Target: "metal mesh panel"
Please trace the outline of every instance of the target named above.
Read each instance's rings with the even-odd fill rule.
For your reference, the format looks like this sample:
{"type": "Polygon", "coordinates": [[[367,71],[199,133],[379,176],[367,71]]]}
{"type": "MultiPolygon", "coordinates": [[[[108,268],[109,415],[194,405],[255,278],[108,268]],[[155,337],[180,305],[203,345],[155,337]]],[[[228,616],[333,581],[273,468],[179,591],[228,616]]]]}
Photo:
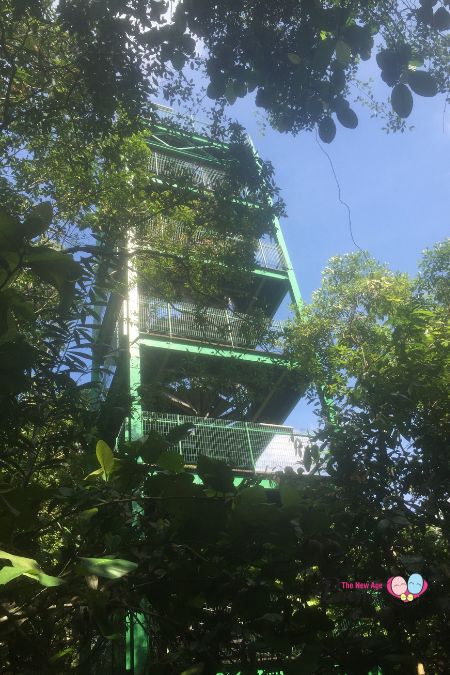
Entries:
{"type": "Polygon", "coordinates": [[[194,184],[203,186],[211,190],[225,180],[225,173],[219,169],[207,166],[203,166],[191,161],[153,151],[150,160],[150,168],[157,176],[168,176],[174,178],[180,177],[187,178],[194,184]]]}
{"type": "MultiPolygon", "coordinates": [[[[211,238],[211,236],[217,236],[217,233],[199,230],[193,233],[188,233],[185,228],[174,220],[160,216],[149,219],[146,223],[147,234],[151,246],[157,246],[166,245],[167,240],[172,241],[177,244],[190,242],[201,243],[204,238],[211,238]]],[[[262,239],[255,241],[255,264],[260,267],[275,270],[286,270],[286,264],[281,247],[276,243],[262,239]]],[[[237,241],[240,237],[232,237],[237,241]]]]}
{"type": "Polygon", "coordinates": [[[256,252],[255,253],[255,262],[261,267],[276,270],[285,270],[287,266],[280,246],[275,243],[263,240],[259,240],[256,252]]]}
{"type": "Polygon", "coordinates": [[[199,454],[226,461],[233,469],[263,473],[272,473],[290,466],[295,469],[301,465],[302,448],[309,442],[308,437],[295,432],[292,427],[208,418],[162,413],[142,412],[142,430],[144,435],[153,430],[165,435],[173,428],[184,423],[191,423],[194,429],[189,436],[178,443],[178,451],[183,455],[186,465],[195,466],[199,454]]]}
{"type": "Polygon", "coordinates": [[[170,338],[177,337],[183,337],[202,342],[215,343],[237,347],[281,353],[283,349],[282,338],[285,322],[268,320],[266,329],[267,337],[262,344],[261,327],[256,325],[250,316],[230,311],[226,309],[208,308],[200,310],[193,304],[184,302],[167,303],[162,300],[139,295],[139,328],[141,332],[166,335],[170,338]]]}

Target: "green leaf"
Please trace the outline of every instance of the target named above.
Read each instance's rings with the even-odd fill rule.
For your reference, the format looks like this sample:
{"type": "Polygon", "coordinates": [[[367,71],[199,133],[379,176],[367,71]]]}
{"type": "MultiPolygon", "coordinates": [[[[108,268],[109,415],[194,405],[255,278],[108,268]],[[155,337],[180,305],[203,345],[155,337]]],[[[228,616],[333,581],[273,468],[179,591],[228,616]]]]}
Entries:
{"type": "Polygon", "coordinates": [[[29,302],[25,301],[22,295],[13,288],[6,288],[6,290],[0,292],[0,336],[2,336],[2,342],[11,341],[17,335],[19,327],[14,317],[20,322],[24,321],[31,322],[35,322],[35,314],[33,306],[29,302]]]}
{"type": "Polygon", "coordinates": [[[358,125],[358,119],[356,113],[349,107],[345,106],[341,106],[336,112],[337,120],[345,127],[351,129],[355,129],[358,125]]]}
{"type": "Polygon", "coordinates": [[[110,447],[103,441],[99,440],[96,445],[96,455],[99,462],[104,472],[107,476],[112,472],[114,464],[114,456],[112,451],[110,447]]]}
{"type": "Polygon", "coordinates": [[[235,81],[234,84],[234,90],[237,97],[242,98],[247,94],[248,90],[248,89],[244,81],[235,81]]]}
{"type": "Polygon", "coordinates": [[[50,225],[53,215],[53,210],[51,204],[48,202],[44,202],[32,208],[31,211],[21,226],[21,231],[26,238],[30,239],[39,235],[46,231],[50,225]]]}
{"type": "Polygon", "coordinates": [[[38,574],[39,583],[46,587],[52,587],[59,586],[65,584],[65,580],[54,576],[48,575],[40,571],[38,574]]]}
{"type": "Polygon", "coordinates": [[[0,254],[0,283],[3,289],[7,289],[10,284],[14,281],[20,269],[20,255],[15,251],[2,250],[0,254]],[[8,282],[6,282],[8,278],[8,282]]]}
{"type": "Polygon", "coordinates": [[[41,569],[36,560],[10,554],[4,551],[0,551],[0,558],[4,558],[9,560],[13,566],[12,568],[3,568],[0,573],[6,569],[8,571],[3,573],[7,580],[2,583],[6,583],[15,577],[22,575],[27,576],[36,580],[44,586],[57,586],[65,583],[62,579],[45,574],[41,569]],[[12,576],[12,572],[9,571],[11,569],[17,569],[19,573],[12,576]]]}
{"type": "Polygon", "coordinates": [[[335,91],[340,92],[344,89],[346,82],[346,75],[344,69],[338,66],[336,66],[331,76],[330,81],[335,91]]]}
{"type": "Polygon", "coordinates": [[[95,477],[104,474],[104,472],[103,468],[100,468],[93,471],[84,478],[84,480],[87,480],[93,477],[95,477]]]}
{"type": "Polygon", "coordinates": [[[34,572],[23,572],[24,576],[37,580],[40,584],[46,587],[54,587],[62,585],[66,582],[63,579],[49,575],[48,575],[41,571],[36,571],[38,572],[32,571],[34,572]]]}
{"type": "MultiPolygon", "coordinates": [[[[78,518],[84,521],[88,521],[94,516],[98,513],[98,507],[91,507],[93,508],[86,509],[78,513],[78,518]]],[[[103,472],[103,469],[99,471],[103,472]]]]}
{"type": "Polygon", "coordinates": [[[23,238],[21,234],[21,224],[19,220],[11,215],[3,209],[0,209],[0,249],[13,250],[17,247],[19,247],[22,242],[23,238]]]}
{"type": "Polygon", "coordinates": [[[295,53],[288,53],[287,55],[290,62],[296,65],[300,64],[301,62],[301,58],[295,53]]]}
{"type": "Polygon", "coordinates": [[[169,444],[166,439],[166,438],[154,430],[150,430],[146,437],[140,442],[137,441],[133,449],[137,454],[137,455],[142,457],[144,461],[150,464],[154,464],[162,453],[169,448],[169,444]]]}
{"type": "Polygon", "coordinates": [[[24,570],[18,567],[8,566],[4,566],[0,571],[0,585],[4,585],[8,583],[12,580],[24,574],[24,570]]]}
{"type": "Polygon", "coordinates": [[[117,579],[133,571],[138,567],[137,563],[122,559],[96,558],[89,558],[81,557],[82,563],[81,568],[81,574],[94,574],[102,578],[117,579]]]}
{"type": "Polygon", "coordinates": [[[51,664],[55,663],[62,658],[71,654],[74,654],[76,651],[75,647],[71,646],[73,647],[67,647],[62,649],[55,654],[49,658],[49,663],[51,664]]]}
{"type": "Polygon", "coordinates": [[[344,67],[348,65],[351,59],[351,49],[349,45],[345,42],[341,40],[339,40],[336,45],[336,57],[339,63],[344,67]]]}
{"type": "Polygon", "coordinates": [[[436,82],[430,73],[423,71],[416,70],[414,71],[408,71],[407,78],[408,83],[413,91],[417,94],[426,97],[432,97],[436,95],[438,90],[436,82]]]}
{"type": "Polygon", "coordinates": [[[36,247],[24,256],[24,264],[28,267],[44,282],[54,286],[61,295],[67,291],[68,284],[70,284],[82,275],[82,269],[80,265],[71,258],[68,254],[45,247],[36,247]]]}
{"type": "Polygon", "coordinates": [[[312,444],[310,447],[311,457],[312,455],[313,460],[316,464],[319,462],[320,458],[320,451],[319,447],[315,444],[312,444]]]}
{"type": "Polygon", "coordinates": [[[36,356],[36,350],[22,339],[16,339],[13,341],[4,342],[4,337],[0,342],[0,392],[18,393],[27,389],[29,385],[30,379],[24,372],[33,366],[36,356]]]}
{"type": "Polygon", "coordinates": [[[377,529],[381,532],[387,532],[390,528],[390,522],[388,519],[384,518],[379,521],[377,525],[377,529]]]}
{"type": "Polygon", "coordinates": [[[231,468],[223,461],[211,458],[204,455],[200,454],[198,458],[197,467],[197,471],[205,486],[219,492],[225,493],[234,492],[233,476],[231,468]]]}
{"type": "Polygon", "coordinates": [[[407,118],[411,113],[413,106],[413,97],[408,87],[404,84],[398,84],[392,89],[391,100],[391,104],[394,111],[402,118],[407,118]]]}
{"type": "Polygon", "coordinates": [[[187,422],[177,426],[170,431],[165,438],[165,442],[172,444],[176,443],[182,440],[188,436],[191,431],[195,429],[195,424],[187,422]]]}
{"type": "Polygon", "coordinates": [[[184,460],[183,456],[179,453],[175,451],[170,450],[162,453],[157,460],[157,464],[161,469],[169,471],[173,473],[180,473],[184,471],[184,460]]]}
{"type": "Polygon", "coordinates": [[[40,568],[36,560],[14,555],[6,552],[7,551],[0,550],[0,559],[6,559],[11,562],[13,566],[27,572],[33,570],[39,573],[40,568]]]}
{"type": "Polygon", "coordinates": [[[321,73],[328,67],[332,58],[333,53],[335,49],[334,39],[325,39],[320,42],[317,46],[314,51],[313,57],[312,64],[315,69],[321,73]]]}
{"type": "Polygon", "coordinates": [[[322,141],[327,144],[332,142],[336,134],[336,125],[331,117],[327,117],[322,119],[319,123],[318,128],[319,136],[322,141]]]}
{"type": "Polygon", "coordinates": [[[401,515],[396,515],[392,517],[392,522],[398,525],[403,526],[410,526],[410,522],[405,516],[401,515]]]}

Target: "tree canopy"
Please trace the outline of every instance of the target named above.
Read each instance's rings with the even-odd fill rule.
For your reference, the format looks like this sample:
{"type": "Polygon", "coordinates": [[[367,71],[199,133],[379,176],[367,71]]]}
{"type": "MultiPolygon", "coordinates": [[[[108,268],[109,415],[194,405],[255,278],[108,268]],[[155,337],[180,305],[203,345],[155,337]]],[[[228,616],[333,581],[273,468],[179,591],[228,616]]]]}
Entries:
{"type": "Polygon", "coordinates": [[[411,113],[414,95],[433,96],[439,91],[448,94],[448,35],[450,16],[445,3],[423,0],[419,3],[282,1],[277,3],[228,1],[217,4],[196,0],[183,0],[173,5],[162,0],[76,1],[22,0],[3,2],[1,17],[1,78],[3,90],[1,128],[12,136],[48,133],[57,124],[74,123],[87,137],[109,125],[120,109],[125,110],[134,127],[152,99],[161,90],[168,101],[189,101],[193,86],[189,72],[200,71],[208,97],[217,103],[216,111],[255,90],[256,104],[265,110],[270,123],[277,129],[294,133],[317,126],[322,140],[330,143],[335,134],[335,118],[346,128],[355,128],[359,120],[350,106],[349,94],[358,72],[358,64],[375,53],[382,80],[391,88],[392,124],[402,127],[401,121],[411,113]]]}

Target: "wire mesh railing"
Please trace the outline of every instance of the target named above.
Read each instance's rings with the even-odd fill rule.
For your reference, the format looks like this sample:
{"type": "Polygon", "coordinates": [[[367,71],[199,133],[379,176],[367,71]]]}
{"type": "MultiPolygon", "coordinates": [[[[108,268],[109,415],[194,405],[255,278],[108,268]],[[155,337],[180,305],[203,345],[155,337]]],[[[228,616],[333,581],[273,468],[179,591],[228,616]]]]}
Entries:
{"type": "Polygon", "coordinates": [[[199,342],[213,343],[234,347],[281,354],[283,350],[283,338],[285,326],[285,322],[268,319],[263,322],[250,316],[227,309],[213,308],[200,308],[193,304],[186,302],[180,302],[168,303],[161,299],[153,298],[139,294],[139,329],[141,333],[165,335],[170,338],[184,338],[199,342]]]}
{"type": "MultiPolygon", "coordinates": [[[[170,249],[170,243],[183,245],[201,244],[202,241],[217,237],[217,232],[208,231],[204,229],[199,228],[192,232],[175,220],[170,218],[157,216],[149,219],[141,225],[144,237],[147,241],[150,247],[170,249]]],[[[286,270],[287,267],[283,252],[278,243],[266,239],[254,240],[254,260],[256,266],[273,270],[286,270]]],[[[239,241],[240,237],[230,237],[227,239],[239,241]]]]}
{"type": "Polygon", "coordinates": [[[174,179],[181,178],[188,181],[194,185],[202,186],[211,190],[218,186],[225,181],[225,172],[217,168],[202,165],[197,162],[191,161],[153,150],[150,159],[150,169],[158,176],[168,177],[174,179]]]}
{"type": "Polygon", "coordinates": [[[224,461],[235,470],[266,474],[272,474],[290,467],[294,470],[302,469],[306,473],[303,461],[304,452],[310,442],[309,435],[296,431],[293,427],[241,421],[233,421],[217,418],[205,418],[183,415],[145,411],[142,415],[142,432],[144,436],[153,429],[164,436],[180,424],[191,424],[191,431],[185,438],[177,443],[178,452],[182,454],[186,466],[196,466],[200,454],[224,461]]]}
{"type": "Polygon", "coordinates": [[[261,267],[273,270],[286,270],[287,268],[286,262],[281,247],[276,243],[260,239],[257,243],[257,248],[255,252],[255,264],[261,267]]]}

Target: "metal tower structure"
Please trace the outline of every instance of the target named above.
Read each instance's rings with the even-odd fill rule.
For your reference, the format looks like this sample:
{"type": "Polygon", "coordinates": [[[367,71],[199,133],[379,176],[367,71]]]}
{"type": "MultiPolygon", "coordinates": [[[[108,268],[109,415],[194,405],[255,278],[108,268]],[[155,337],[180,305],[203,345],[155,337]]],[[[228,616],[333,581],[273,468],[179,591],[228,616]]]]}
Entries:
{"type": "MultiPolygon", "coordinates": [[[[302,395],[295,379],[289,372],[282,355],[284,324],[273,317],[288,294],[294,310],[301,310],[301,295],[279,223],[276,219],[271,225],[272,236],[253,241],[254,261],[244,296],[228,285],[224,274],[223,302],[198,310],[185,290],[188,284],[179,283],[183,294],[175,301],[157,297],[141,277],[130,256],[123,268],[122,289],[97,298],[96,346],[93,363],[94,378],[100,385],[104,412],[102,423],[105,437],[112,443],[121,430],[127,440],[134,440],[154,429],[164,434],[183,422],[192,422],[194,432],[178,445],[187,466],[195,466],[199,452],[227,461],[236,472],[272,473],[285,467],[298,465],[298,433],[282,424],[302,395]],[[222,370],[232,380],[235,372],[234,393],[211,389],[211,379],[222,370]],[[125,420],[116,401],[123,399],[124,391],[133,398],[132,413],[125,420]],[[266,329],[264,338],[254,329],[253,313],[255,309],[264,315],[266,329]],[[156,401],[151,388],[162,384],[165,389],[156,401]],[[209,379],[209,385],[202,388],[198,371],[209,379]],[[235,405],[241,394],[246,398],[246,406],[235,405]],[[252,387],[252,383],[262,381],[264,386],[252,387]]],[[[187,177],[193,186],[213,191],[221,182],[228,149],[227,144],[211,140],[206,134],[185,130],[164,121],[154,126],[148,142],[152,150],[152,180],[165,182],[175,191],[177,175],[187,177]]],[[[147,247],[158,247],[161,234],[175,243],[184,236],[182,228],[172,220],[159,217],[149,224],[150,237],[147,247]]],[[[107,259],[99,267],[99,277],[112,273],[110,264],[107,259]]],[[[124,248],[132,252],[136,235],[130,232],[124,248]]]]}
{"type": "MultiPolygon", "coordinates": [[[[180,271],[180,297],[175,300],[157,296],[140,272],[132,254],[136,247],[136,233],[130,230],[113,266],[107,255],[98,268],[99,288],[104,277],[116,273],[119,282],[114,291],[97,294],[93,372],[100,391],[100,425],[102,437],[112,445],[120,434],[126,440],[135,440],[154,430],[165,434],[178,425],[189,421],[194,431],[177,445],[186,465],[194,470],[199,453],[227,461],[238,477],[250,473],[261,474],[261,479],[288,466],[298,468],[306,438],[283,423],[302,394],[283,357],[283,323],[274,318],[280,306],[288,295],[295,312],[301,309],[301,295],[279,223],[275,220],[267,228],[271,235],[252,241],[254,264],[248,275],[245,293],[240,292],[229,282],[224,268],[223,300],[199,309],[189,296],[189,286],[180,271]],[[265,337],[253,329],[255,308],[265,324],[265,337]],[[131,414],[125,414],[122,405],[124,394],[131,402],[131,414]],[[225,390],[219,385],[223,374],[232,385],[225,390]]],[[[165,121],[154,124],[148,142],[152,151],[152,180],[165,184],[172,190],[177,190],[177,176],[182,176],[195,188],[215,190],[222,179],[229,146],[210,139],[206,133],[184,129],[165,121]]],[[[137,617],[131,617],[128,625],[126,671],[135,675],[144,672],[148,638],[137,617]]],[[[177,221],[158,217],[149,223],[148,251],[157,249],[162,236],[176,244],[186,235],[177,221]]],[[[256,167],[258,158],[253,154],[256,167]]]]}

